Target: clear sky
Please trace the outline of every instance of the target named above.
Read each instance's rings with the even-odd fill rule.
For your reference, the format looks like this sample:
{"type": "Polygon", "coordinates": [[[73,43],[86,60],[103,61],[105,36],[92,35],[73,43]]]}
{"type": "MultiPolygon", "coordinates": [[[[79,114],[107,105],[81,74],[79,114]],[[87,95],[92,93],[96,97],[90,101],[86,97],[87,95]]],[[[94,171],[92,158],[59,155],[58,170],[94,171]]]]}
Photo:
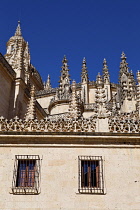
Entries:
{"type": "Polygon", "coordinates": [[[132,69],[135,75],[138,69],[140,69],[140,0],[60,0],[7,0],[0,3],[0,18],[1,22],[0,33],[0,43],[1,53],[5,55],[6,49],[6,43],[10,37],[14,34],[19,18],[21,22],[22,33],[25,40],[29,42],[32,63],[41,74],[43,81],[47,80],[47,75],[50,74],[52,86],[54,87],[58,86],[58,81],[59,79],[63,56],[66,55],[69,62],[69,66],[71,78],[76,80],[76,82],[80,82],[81,66],[83,57],[86,57],[89,76],[91,81],[96,79],[97,72],[102,72],[102,63],[104,58],[106,57],[111,77],[111,82],[118,82],[118,76],[121,54],[123,50],[126,54],[130,69],[132,69]]]}

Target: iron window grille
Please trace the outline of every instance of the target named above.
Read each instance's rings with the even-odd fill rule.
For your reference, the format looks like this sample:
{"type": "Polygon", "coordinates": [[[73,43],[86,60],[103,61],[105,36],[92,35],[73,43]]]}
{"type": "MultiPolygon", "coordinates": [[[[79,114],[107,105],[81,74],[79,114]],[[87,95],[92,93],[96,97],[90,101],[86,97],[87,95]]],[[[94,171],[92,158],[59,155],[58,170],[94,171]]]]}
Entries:
{"type": "Polygon", "coordinates": [[[79,161],[79,193],[97,194],[103,194],[104,192],[104,188],[103,171],[103,161],[102,156],[80,156],[78,157],[79,161]]]}
{"type": "Polygon", "coordinates": [[[15,157],[15,161],[13,174],[12,189],[13,194],[39,194],[40,192],[40,159],[38,155],[16,155],[15,157]]]}

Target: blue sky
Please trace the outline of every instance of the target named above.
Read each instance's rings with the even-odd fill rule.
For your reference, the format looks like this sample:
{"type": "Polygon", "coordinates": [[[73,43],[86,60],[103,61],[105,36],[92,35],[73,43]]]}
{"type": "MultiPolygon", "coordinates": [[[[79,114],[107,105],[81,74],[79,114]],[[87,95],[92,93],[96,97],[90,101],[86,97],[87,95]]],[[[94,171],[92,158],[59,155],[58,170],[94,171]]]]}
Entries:
{"type": "Polygon", "coordinates": [[[47,75],[50,74],[52,86],[56,88],[59,79],[63,56],[66,55],[69,62],[69,66],[71,78],[76,80],[76,82],[80,82],[81,66],[83,57],[86,57],[89,76],[91,81],[96,79],[97,72],[102,72],[102,63],[104,58],[106,57],[111,77],[111,82],[118,82],[118,76],[121,53],[123,50],[126,54],[130,69],[132,69],[135,75],[138,69],[140,69],[140,0],[60,0],[14,0],[10,1],[6,1],[2,1],[0,7],[0,18],[1,22],[0,33],[0,43],[1,53],[5,55],[6,49],[6,43],[10,37],[14,34],[19,18],[21,22],[22,33],[25,40],[29,42],[32,63],[41,74],[43,81],[47,80],[47,75]]]}

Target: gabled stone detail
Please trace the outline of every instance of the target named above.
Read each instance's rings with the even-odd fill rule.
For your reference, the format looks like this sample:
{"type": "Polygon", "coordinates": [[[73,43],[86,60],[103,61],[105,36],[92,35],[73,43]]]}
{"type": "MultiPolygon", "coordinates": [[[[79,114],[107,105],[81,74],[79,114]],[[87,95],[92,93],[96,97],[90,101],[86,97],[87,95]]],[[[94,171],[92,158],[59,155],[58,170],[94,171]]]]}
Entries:
{"type": "Polygon", "coordinates": [[[88,77],[88,73],[86,64],[86,60],[84,56],[82,64],[82,66],[81,80],[82,83],[88,83],[89,79],[88,77]]]}
{"type": "Polygon", "coordinates": [[[104,57],[103,64],[103,80],[104,84],[110,84],[110,77],[109,73],[106,59],[104,57]]]}
{"type": "Polygon", "coordinates": [[[25,120],[34,119],[36,118],[35,101],[36,103],[35,94],[35,88],[34,84],[31,88],[30,94],[31,96],[27,109],[27,111],[25,116],[25,120]]]}
{"type": "Polygon", "coordinates": [[[71,88],[72,90],[71,101],[69,107],[69,117],[72,118],[79,118],[81,115],[81,110],[79,105],[78,98],[76,92],[76,82],[74,81],[73,80],[71,88]]]}

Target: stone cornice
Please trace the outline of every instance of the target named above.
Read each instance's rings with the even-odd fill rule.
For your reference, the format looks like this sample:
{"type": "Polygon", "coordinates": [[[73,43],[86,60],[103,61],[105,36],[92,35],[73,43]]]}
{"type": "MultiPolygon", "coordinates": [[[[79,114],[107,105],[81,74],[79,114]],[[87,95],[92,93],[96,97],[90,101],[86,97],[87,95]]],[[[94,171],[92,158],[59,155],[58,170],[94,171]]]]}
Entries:
{"type": "Polygon", "coordinates": [[[135,146],[140,145],[140,134],[133,134],[121,133],[117,134],[103,133],[89,133],[75,132],[77,133],[70,132],[69,134],[65,132],[61,132],[57,133],[53,132],[52,133],[48,132],[0,132],[0,144],[51,144],[66,144],[89,145],[101,145],[99,146],[106,145],[110,145],[119,146],[117,145],[124,146],[135,146]]]}

